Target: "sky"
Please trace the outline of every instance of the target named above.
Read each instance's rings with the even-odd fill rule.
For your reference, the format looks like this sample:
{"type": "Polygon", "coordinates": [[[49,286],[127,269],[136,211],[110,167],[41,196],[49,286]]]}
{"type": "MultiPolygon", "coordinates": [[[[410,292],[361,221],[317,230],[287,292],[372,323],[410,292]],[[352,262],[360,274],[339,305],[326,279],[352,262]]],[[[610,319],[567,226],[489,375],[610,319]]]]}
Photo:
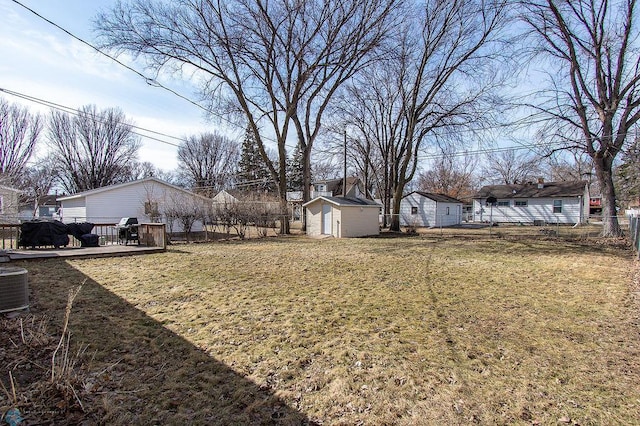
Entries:
{"type": "MultiPolygon", "coordinates": [[[[149,85],[139,76],[85,45],[11,0],[0,0],[0,88],[37,98],[76,109],[84,105],[94,104],[100,109],[119,107],[136,126],[179,138],[207,131],[220,131],[228,133],[229,129],[221,129],[219,123],[206,122],[203,110],[165,90],[149,85]]],[[[95,45],[95,35],[92,22],[100,10],[108,10],[113,0],[20,0],[21,3],[80,38],[95,45]]],[[[177,147],[143,137],[138,160],[147,161],[164,170],[176,169],[177,163],[177,147]]],[[[166,76],[159,79],[162,84],[193,100],[199,99],[195,89],[189,82],[166,76]]],[[[0,91],[0,96],[10,102],[25,105],[33,112],[49,113],[49,108],[0,91]]],[[[121,56],[123,62],[146,74],[141,65],[121,56]]],[[[179,141],[165,136],[151,135],[176,145],[179,141]]],[[[38,154],[42,157],[45,153],[42,147],[38,154]]]]}

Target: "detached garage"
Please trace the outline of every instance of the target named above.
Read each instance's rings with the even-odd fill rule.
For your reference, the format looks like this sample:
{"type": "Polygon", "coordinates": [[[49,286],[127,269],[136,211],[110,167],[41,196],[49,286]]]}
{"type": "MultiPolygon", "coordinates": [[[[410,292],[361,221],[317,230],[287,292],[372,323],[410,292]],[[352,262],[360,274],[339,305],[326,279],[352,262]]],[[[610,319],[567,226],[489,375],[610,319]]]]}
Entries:
{"type": "Polygon", "coordinates": [[[373,201],[359,198],[321,196],[302,205],[306,208],[306,215],[307,235],[312,236],[331,235],[337,238],[343,238],[379,235],[379,215],[381,206],[373,201]]]}
{"type": "Polygon", "coordinates": [[[456,199],[443,194],[439,194],[416,191],[407,195],[401,200],[400,213],[400,222],[402,226],[425,227],[445,227],[459,225],[462,221],[462,209],[463,205],[462,201],[456,199]]]}

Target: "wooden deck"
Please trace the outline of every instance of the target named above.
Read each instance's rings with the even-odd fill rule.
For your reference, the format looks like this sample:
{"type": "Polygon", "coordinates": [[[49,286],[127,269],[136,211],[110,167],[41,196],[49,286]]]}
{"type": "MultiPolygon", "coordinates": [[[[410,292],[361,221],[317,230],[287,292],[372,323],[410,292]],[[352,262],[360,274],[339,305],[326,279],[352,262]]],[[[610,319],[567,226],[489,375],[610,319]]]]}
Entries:
{"type": "Polygon", "coordinates": [[[4,250],[0,251],[0,262],[31,260],[54,258],[85,258],[108,257],[139,255],[157,253],[166,251],[166,248],[160,247],[139,245],[114,245],[116,244],[97,247],[67,247],[58,249],[50,248],[44,248],[4,250]]]}

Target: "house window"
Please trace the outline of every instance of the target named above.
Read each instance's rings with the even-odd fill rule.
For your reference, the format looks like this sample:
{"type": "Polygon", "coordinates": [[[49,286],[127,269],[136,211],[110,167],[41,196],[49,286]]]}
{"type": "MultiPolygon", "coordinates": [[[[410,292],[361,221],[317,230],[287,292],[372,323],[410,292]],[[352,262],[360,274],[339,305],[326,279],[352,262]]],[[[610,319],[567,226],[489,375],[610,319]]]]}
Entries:
{"type": "Polygon", "coordinates": [[[413,215],[417,215],[418,213],[418,207],[412,206],[411,209],[411,214],[413,215]]]}
{"type": "Polygon", "coordinates": [[[562,200],[554,200],[553,203],[553,213],[562,213],[562,200]]]}
{"type": "Polygon", "coordinates": [[[497,204],[498,207],[509,207],[510,205],[510,201],[508,200],[504,201],[498,201],[497,204]]]}
{"type": "Polygon", "coordinates": [[[514,206],[517,207],[527,207],[528,205],[528,201],[526,200],[518,200],[514,201],[514,206]]]}
{"type": "Polygon", "coordinates": [[[446,207],[446,215],[450,215],[450,207],[446,207]]]}

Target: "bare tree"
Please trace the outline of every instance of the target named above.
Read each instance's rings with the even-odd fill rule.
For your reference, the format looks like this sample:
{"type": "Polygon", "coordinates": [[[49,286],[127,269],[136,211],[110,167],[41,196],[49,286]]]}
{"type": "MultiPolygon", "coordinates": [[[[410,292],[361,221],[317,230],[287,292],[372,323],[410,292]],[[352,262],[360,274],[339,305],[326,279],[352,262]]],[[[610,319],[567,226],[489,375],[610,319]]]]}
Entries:
{"type": "Polygon", "coordinates": [[[550,180],[555,181],[571,181],[586,180],[591,187],[592,181],[592,177],[595,177],[593,163],[590,157],[583,152],[567,151],[555,153],[546,159],[546,163],[548,164],[550,180]]]}
{"type": "Polygon", "coordinates": [[[581,0],[569,1],[547,0],[521,1],[522,11],[521,19],[529,26],[534,41],[536,57],[542,59],[547,73],[548,89],[536,93],[536,101],[530,105],[537,113],[536,119],[545,118],[548,124],[544,130],[545,139],[558,141],[562,149],[575,149],[586,153],[591,157],[600,186],[603,204],[603,236],[617,236],[621,234],[616,211],[616,195],[613,182],[613,172],[614,160],[629,140],[628,136],[640,118],[640,47],[638,43],[639,34],[635,0],[606,1],[581,0]]]}
{"type": "Polygon", "coordinates": [[[49,141],[53,158],[58,169],[60,182],[65,190],[71,193],[102,187],[131,180],[131,165],[135,162],[140,143],[139,139],[132,132],[131,125],[121,110],[113,108],[100,111],[94,106],[84,106],[74,115],[58,111],[52,111],[49,123],[49,141]]]}
{"type": "Polygon", "coordinates": [[[429,0],[423,3],[415,3],[403,23],[401,36],[395,49],[396,56],[380,65],[359,81],[355,91],[360,91],[357,101],[366,103],[357,112],[355,122],[358,127],[378,144],[382,163],[382,195],[386,213],[390,206],[392,211],[391,230],[399,230],[400,203],[406,187],[411,183],[418,169],[419,157],[427,143],[444,145],[457,137],[456,130],[462,128],[477,128],[490,121],[495,95],[494,89],[500,84],[497,62],[504,46],[501,31],[507,22],[507,2],[503,0],[480,1],[472,0],[451,1],[447,0],[429,0]]]}
{"type": "MultiPolygon", "coordinates": [[[[380,45],[389,28],[388,15],[398,0],[330,0],[325,2],[276,0],[271,2],[253,2],[244,0],[218,1],[210,0],[159,2],[135,0],[128,5],[120,4],[109,13],[99,16],[96,23],[105,47],[144,56],[155,70],[186,66],[196,70],[202,82],[202,94],[214,104],[226,106],[228,112],[242,115],[255,137],[259,151],[277,185],[283,214],[287,211],[286,195],[287,189],[287,139],[291,131],[296,133],[304,154],[305,184],[305,200],[309,194],[311,149],[321,125],[322,116],[335,91],[374,57],[373,50],[380,45]],[[278,162],[274,163],[267,155],[265,139],[260,133],[261,126],[274,136],[278,152],[278,162]]],[[[283,221],[283,232],[288,232],[288,221],[283,221]]]]}
{"type": "Polygon", "coordinates": [[[42,198],[50,194],[58,177],[57,169],[50,157],[40,161],[36,164],[32,166],[27,166],[23,171],[17,180],[17,187],[23,191],[23,194],[28,202],[33,203],[33,217],[35,217],[42,198]]]}
{"type": "Polygon", "coordinates": [[[444,194],[462,200],[471,200],[473,195],[477,189],[475,171],[478,164],[477,157],[467,156],[455,156],[450,154],[446,154],[435,161],[431,168],[419,174],[418,179],[418,186],[419,190],[435,193],[444,194]]]}
{"type": "Polygon", "coordinates": [[[42,128],[41,120],[39,115],[30,113],[27,108],[22,107],[16,104],[11,104],[4,99],[0,97],[0,174],[8,178],[12,181],[18,178],[33,154],[42,128]]]}
{"type": "Polygon", "coordinates": [[[500,151],[491,152],[487,154],[486,163],[483,174],[492,184],[522,184],[528,182],[534,182],[542,175],[541,158],[530,151],[522,150],[509,149],[500,151]]]}
{"type": "Polygon", "coordinates": [[[195,192],[205,196],[211,197],[224,188],[229,186],[234,176],[239,157],[239,148],[237,143],[226,137],[217,133],[205,133],[187,138],[186,142],[181,143],[178,149],[178,164],[181,172],[195,192]]]}

